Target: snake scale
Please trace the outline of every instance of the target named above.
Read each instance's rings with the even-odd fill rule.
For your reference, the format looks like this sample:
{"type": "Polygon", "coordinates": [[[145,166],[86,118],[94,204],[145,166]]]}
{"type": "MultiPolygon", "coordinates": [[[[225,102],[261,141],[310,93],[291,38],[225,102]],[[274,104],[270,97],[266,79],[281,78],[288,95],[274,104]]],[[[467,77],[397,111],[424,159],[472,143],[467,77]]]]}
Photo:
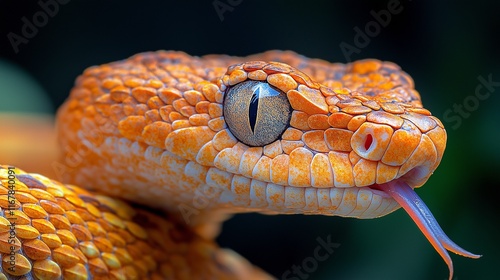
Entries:
{"type": "Polygon", "coordinates": [[[446,132],[442,123],[423,107],[411,77],[393,63],[371,60],[342,64],[307,58],[292,52],[271,51],[246,57],[215,55],[193,57],[181,52],[160,51],[139,54],[125,60],[88,68],[76,81],[68,99],[57,113],[57,130],[61,153],[60,160],[50,164],[65,184],[6,165],[0,168],[1,187],[0,250],[2,260],[1,279],[250,279],[260,271],[218,248],[213,240],[225,219],[238,212],[257,212],[269,214],[307,214],[367,218],[383,217],[401,207],[405,209],[447,264],[452,278],[453,266],[447,250],[472,258],[480,257],[462,249],[448,238],[413,189],[422,186],[440,163],[446,144],[446,132]]]}

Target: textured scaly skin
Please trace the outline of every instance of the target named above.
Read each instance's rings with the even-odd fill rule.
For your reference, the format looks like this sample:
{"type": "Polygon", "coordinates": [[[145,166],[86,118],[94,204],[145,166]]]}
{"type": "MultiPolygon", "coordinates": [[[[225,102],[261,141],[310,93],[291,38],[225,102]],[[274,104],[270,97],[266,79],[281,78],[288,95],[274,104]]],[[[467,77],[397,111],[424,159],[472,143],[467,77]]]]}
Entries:
{"type": "MultiPolygon", "coordinates": [[[[77,80],[69,98],[58,112],[58,136],[62,149],[62,158],[52,165],[63,181],[168,212],[168,220],[150,219],[159,223],[188,225],[186,231],[204,242],[215,235],[221,222],[230,214],[246,211],[289,214],[298,213],[370,218],[386,215],[399,207],[394,200],[373,186],[401,178],[412,187],[422,186],[438,165],[445,149],[446,133],[441,122],[422,107],[419,94],[415,91],[412,79],[394,64],[375,60],[366,60],[344,65],[306,58],[291,52],[272,51],[243,58],[211,55],[200,58],[177,52],[161,52],[138,54],[129,59],[87,69],[77,80]],[[266,81],[286,94],[293,110],[289,126],[276,141],[262,147],[250,147],[238,141],[228,129],[223,114],[223,102],[226,89],[247,80],[266,81]],[[371,147],[366,151],[368,133],[372,136],[371,147]]],[[[78,197],[102,211],[108,203],[119,203],[109,198],[106,203],[79,188],[70,186],[66,189],[72,197],[78,197]]],[[[54,258],[54,251],[46,251],[46,258],[51,259],[51,269],[65,271],[66,267],[54,258]]],[[[208,270],[218,279],[218,270],[207,260],[203,275],[209,275],[208,270]]],[[[164,276],[160,259],[151,273],[164,276]]],[[[82,215],[83,228],[91,230],[89,223],[91,215],[82,215]]],[[[133,229],[148,233],[150,224],[140,224],[133,229]]],[[[102,270],[90,268],[86,272],[97,276],[102,270]]],[[[78,263],[85,266],[90,258],[79,258],[78,263]]],[[[110,276],[112,268],[108,265],[104,275],[110,276]]],[[[175,261],[170,259],[165,264],[172,268],[175,261]]],[[[130,215],[120,219],[137,221],[130,215]]]]}
{"type": "Polygon", "coordinates": [[[0,166],[0,205],[3,211],[0,217],[0,252],[2,263],[0,270],[0,279],[187,279],[252,279],[242,277],[241,272],[259,277],[258,273],[251,270],[233,271],[235,267],[226,261],[229,256],[220,250],[213,241],[202,238],[183,225],[175,222],[166,215],[161,217],[138,207],[133,208],[121,200],[89,192],[74,185],[65,185],[38,174],[30,174],[11,166],[0,166]],[[10,190],[15,190],[13,196],[7,196],[10,190]],[[28,278],[18,278],[14,276],[22,276],[28,278]]]}

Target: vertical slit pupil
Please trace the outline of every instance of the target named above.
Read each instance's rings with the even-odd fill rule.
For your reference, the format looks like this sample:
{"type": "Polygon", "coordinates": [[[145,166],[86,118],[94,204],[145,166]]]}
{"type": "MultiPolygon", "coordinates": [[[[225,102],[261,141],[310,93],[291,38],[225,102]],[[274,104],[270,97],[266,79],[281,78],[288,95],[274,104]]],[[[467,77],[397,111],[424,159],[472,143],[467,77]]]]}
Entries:
{"type": "Polygon", "coordinates": [[[249,120],[251,129],[254,134],[255,132],[254,130],[255,126],[257,117],[259,98],[259,94],[260,90],[259,87],[256,87],[253,92],[252,95],[251,102],[250,100],[248,115],[249,113],[249,120]]]}
{"type": "Polygon", "coordinates": [[[365,150],[368,150],[371,146],[373,142],[373,138],[371,134],[368,134],[366,137],[364,146],[365,150]]]}

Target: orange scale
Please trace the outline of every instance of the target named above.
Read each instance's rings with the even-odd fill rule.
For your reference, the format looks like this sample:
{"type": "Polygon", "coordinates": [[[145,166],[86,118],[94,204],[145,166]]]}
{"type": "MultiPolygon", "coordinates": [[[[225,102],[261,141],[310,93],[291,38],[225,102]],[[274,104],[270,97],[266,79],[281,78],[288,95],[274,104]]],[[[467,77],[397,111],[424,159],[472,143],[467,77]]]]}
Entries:
{"type": "Polygon", "coordinates": [[[181,115],[185,117],[189,117],[195,114],[196,112],[196,111],[195,107],[191,106],[185,106],[181,108],[179,112],[181,113],[181,115]]]}
{"type": "Polygon", "coordinates": [[[248,73],[248,78],[252,80],[262,81],[266,80],[268,76],[264,71],[260,70],[256,70],[248,73]]]}
{"type": "Polygon", "coordinates": [[[268,83],[276,87],[285,93],[289,91],[289,90],[296,89],[298,85],[297,83],[290,75],[286,74],[280,74],[282,73],[278,74],[272,74],[267,77],[267,79],[268,83]]]}
{"type": "Polygon", "coordinates": [[[173,101],[172,105],[177,112],[180,112],[183,107],[190,106],[190,104],[183,98],[181,98],[174,101],[173,101]]]}
{"type": "Polygon", "coordinates": [[[191,127],[189,120],[185,119],[181,119],[173,121],[171,125],[172,129],[173,130],[177,130],[179,129],[191,127]]]}
{"type": "Polygon", "coordinates": [[[268,203],[267,204],[266,193],[267,183],[257,180],[252,180],[251,184],[250,185],[250,206],[259,208],[262,207],[267,207],[268,203]]]}
{"type": "Polygon", "coordinates": [[[303,133],[302,131],[291,127],[290,127],[286,129],[281,138],[285,140],[301,140],[303,133]]]}
{"type": "Polygon", "coordinates": [[[37,229],[40,233],[55,233],[56,231],[55,227],[48,221],[44,219],[33,219],[31,222],[32,226],[37,229]]]}
{"type": "Polygon", "coordinates": [[[392,114],[382,111],[375,111],[368,114],[367,115],[367,121],[375,123],[391,125],[390,126],[396,129],[399,129],[403,124],[403,119],[397,115],[392,114]]]}
{"type": "Polygon", "coordinates": [[[290,125],[295,128],[301,130],[310,130],[310,128],[307,121],[310,115],[304,112],[300,111],[293,111],[292,114],[290,122],[290,125]]]}
{"type": "Polygon", "coordinates": [[[57,263],[51,260],[46,259],[44,260],[33,261],[33,272],[37,280],[38,279],[60,279],[62,275],[62,273],[61,269],[57,263]]]}
{"type": "Polygon", "coordinates": [[[78,242],[76,238],[72,232],[68,230],[64,230],[64,229],[62,230],[57,230],[57,235],[63,244],[65,244],[71,247],[72,247],[76,246],[78,242]]]}
{"type": "Polygon", "coordinates": [[[380,105],[384,111],[394,114],[400,114],[404,113],[404,109],[396,103],[390,102],[382,102],[384,103],[380,103],[380,105]]]}
{"type": "MultiPolygon", "coordinates": [[[[214,147],[216,150],[220,151],[226,148],[231,148],[238,143],[238,140],[229,132],[230,131],[226,129],[218,132],[211,138],[213,138],[212,142],[214,147]]],[[[197,134],[190,134],[193,135],[199,135],[197,134]]]]}
{"type": "Polygon", "coordinates": [[[418,127],[422,133],[425,133],[434,128],[438,125],[437,124],[434,120],[434,119],[427,116],[411,112],[407,112],[406,114],[402,114],[400,117],[410,121],[418,127]]]}
{"type": "Polygon", "coordinates": [[[41,239],[49,248],[54,249],[59,247],[62,245],[62,241],[61,240],[57,234],[43,234],[39,237],[41,237],[41,239]]]}
{"type": "Polygon", "coordinates": [[[432,141],[437,151],[438,159],[439,162],[444,152],[446,145],[447,136],[445,131],[444,128],[438,126],[433,129],[427,132],[426,134],[432,141]]]}
{"type": "Polygon", "coordinates": [[[199,127],[191,127],[187,129],[176,130],[170,133],[165,141],[165,146],[166,150],[182,158],[189,160],[194,160],[203,145],[210,141],[214,137],[215,133],[207,127],[201,126],[199,127]],[[192,137],[192,135],[198,135],[198,137],[192,137]]]}
{"type": "Polygon", "coordinates": [[[281,142],[278,140],[275,141],[263,147],[263,154],[268,157],[273,158],[283,153],[282,147],[281,146],[281,142]]]}
{"type": "Polygon", "coordinates": [[[349,187],[354,186],[354,177],[351,164],[348,153],[343,152],[339,152],[331,151],[328,155],[334,178],[334,183],[335,187],[349,187]]]}
{"type": "Polygon", "coordinates": [[[377,162],[364,159],[360,159],[354,166],[353,168],[354,180],[356,186],[359,187],[368,186],[374,184],[376,180],[377,166],[377,162]]]}
{"type": "Polygon", "coordinates": [[[297,90],[291,90],[287,92],[287,96],[293,109],[305,112],[309,114],[324,114],[328,113],[328,106],[325,101],[325,99],[319,90],[308,87],[303,85],[299,85],[297,90]]]}
{"type": "Polygon", "coordinates": [[[427,178],[437,166],[439,163],[437,160],[437,152],[435,147],[431,139],[427,135],[423,134],[420,142],[415,150],[412,154],[404,163],[399,170],[399,174],[405,174],[414,168],[417,168],[413,174],[407,178],[407,183],[411,185],[419,186],[423,184],[427,178]],[[420,174],[427,174],[425,177],[420,174]]]}
{"type": "Polygon", "coordinates": [[[331,150],[348,152],[352,150],[351,144],[351,140],[353,133],[352,131],[344,129],[332,128],[328,128],[324,133],[324,138],[326,143],[331,150]]]}
{"type": "Polygon", "coordinates": [[[211,118],[217,118],[222,116],[223,114],[223,106],[220,104],[214,103],[210,103],[208,106],[208,112],[211,118]]]}
{"type": "Polygon", "coordinates": [[[302,141],[294,141],[282,140],[281,143],[282,148],[284,153],[289,154],[294,151],[294,150],[304,146],[304,142],[302,141]]]}
{"type": "Polygon", "coordinates": [[[157,95],[156,90],[155,88],[147,87],[135,87],[137,88],[133,88],[131,93],[132,95],[138,102],[146,104],[145,103],[152,97],[157,95]]]}
{"type": "Polygon", "coordinates": [[[274,158],[273,158],[271,162],[270,173],[270,179],[273,183],[281,185],[286,185],[288,184],[289,162],[290,159],[288,155],[279,155],[274,158]]]}
{"type": "Polygon", "coordinates": [[[215,158],[219,152],[213,147],[212,142],[211,140],[201,147],[197,154],[195,159],[197,163],[202,165],[209,166],[214,166],[214,162],[215,158]]]}
{"type": "Polygon", "coordinates": [[[106,78],[102,81],[101,86],[104,88],[109,90],[115,88],[115,87],[123,85],[123,84],[122,80],[115,78],[106,78]]]}
{"type": "Polygon", "coordinates": [[[312,130],[314,131],[309,131],[303,134],[302,139],[305,144],[311,149],[320,152],[327,152],[330,150],[327,145],[325,141],[324,132],[323,130],[312,130]]]}
{"type": "Polygon", "coordinates": [[[252,178],[256,179],[261,181],[270,182],[270,168],[272,160],[272,159],[266,156],[261,156],[260,158],[253,169],[252,174],[252,178]]]}
{"type": "Polygon", "coordinates": [[[285,187],[287,188],[284,188],[284,206],[288,209],[301,209],[305,207],[306,206],[305,191],[306,188],[289,187],[285,187]]]}
{"type": "Polygon", "coordinates": [[[381,160],[385,164],[393,166],[398,166],[403,164],[410,156],[417,147],[421,140],[421,132],[417,129],[413,123],[405,121],[400,129],[396,130],[393,134],[390,142],[381,160]]]}
{"type": "Polygon", "coordinates": [[[379,184],[385,183],[393,180],[396,178],[399,171],[399,166],[393,166],[387,165],[382,162],[378,162],[377,168],[376,183],[379,184]]]}
{"type": "Polygon", "coordinates": [[[218,118],[212,119],[208,122],[208,127],[213,131],[217,132],[222,130],[226,128],[227,126],[223,116],[218,118]]]}
{"type": "Polygon", "coordinates": [[[55,261],[64,268],[69,267],[71,267],[77,264],[80,260],[80,259],[75,251],[72,247],[63,244],[62,246],[52,251],[52,256],[55,261]]]}
{"type": "Polygon", "coordinates": [[[18,237],[22,239],[31,239],[38,238],[40,234],[38,230],[35,228],[31,226],[27,225],[16,225],[15,228],[15,233],[17,236],[18,237]]]}
{"type": "Polygon", "coordinates": [[[67,217],[66,217],[62,215],[58,215],[54,214],[55,215],[50,215],[49,220],[54,226],[57,229],[69,229],[71,228],[71,224],[67,217]]]}
{"type": "Polygon", "coordinates": [[[356,131],[366,120],[366,116],[362,115],[358,115],[358,116],[353,117],[349,122],[347,126],[348,129],[352,131],[356,131]]]}
{"type": "Polygon", "coordinates": [[[299,71],[293,71],[289,73],[289,76],[293,78],[297,83],[304,85],[311,84],[312,82],[310,78],[306,75],[303,73],[299,71]]]}
{"type": "Polygon", "coordinates": [[[242,176],[234,175],[231,184],[231,191],[235,196],[233,201],[234,205],[239,206],[247,206],[249,203],[249,199],[250,185],[251,179],[242,176]]]}
{"type": "Polygon", "coordinates": [[[297,148],[290,153],[289,169],[288,176],[288,185],[298,187],[307,187],[311,186],[311,177],[310,166],[313,157],[313,153],[307,149],[303,148],[297,148]]]}
{"type": "Polygon", "coordinates": [[[210,119],[210,115],[206,114],[207,113],[203,114],[197,113],[199,114],[195,114],[189,117],[189,123],[194,126],[207,126],[210,119]]]}
{"type": "Polygon", "coordinates": [[[269,72],[273,71],[281,73],[289,73],[294,70],[292,67],[285,63],[277,62],[271,62],[262,69],[265,71],[269,71],[269,72]]]}
{"type": "Polygon", "coordinates": [[[93,258],[88,261],[89,270],[90,270],[92,274],[99,275],[104,275],[109,273],[109,269],[108,268],[101,258],[93,258]]]}
{"type": "Polygon", "coordinates": [[[200,102],[205,100],[205,98],[201,92],[194,90],[187,90],[189,91],[185,91],[183,95],[187,102],[192,106],[194,106],[200,102]]]}
{"type": "Polygon", "coordinates": [[[158,96],[165,104],[169,105],[173,104],[174,100],[176,100],[182,98],[183,95],[182,92],[175,88],[162,88],[158,90],[158,96]]]}
{"type": "MultiPolygon", "coordinates": [[[[210,168],[207,173],[206,177],[206,181],[207,185],[208,185],[214,189],[230,190],[231,188],[231,184],[232,178],[234,175],[230,173],[220,170],[216,168],[210,168]]],[[[213,191],[208,191],[205,193],[210,193],[213,191]]]]}
{"type": "Polygon", "coordinates": [[[200,114],[208,114],[209,112],[209,105],[212,104],[208,101],[201,101],[195,105],[196,112],[200,114]]]}
{"type": "Polygon", "coordinates": [[[244,152],[245,152],[246,148],[242,147],[242,145],[236,145],[231,148],[226,148],[218,153],[214,160],[214,166],[222,170],[233,173],[233,174],[238,173],[239,166],[244,152]]]}
{"type": "Polygon", "coordinates": [[[356,99],[348,98],[349,99],[344,99],[339,101],[339,102],[335,104],[340,108],[344,108],[352,106],[361,106],[361,102],[360,101],[356,99]]]}
{"type": "Polygon", "coordinates": [[[218,91],[219,93],[219,88],[214,84],[210,83],[206,83],[201,89],[201,92],[207,100],[211,102],[215,102],[215,95],[218,91]]]}
{"type": "Polygon", "coordinates": [[[328,118],[328,124],[333,127],[336,128],[347,128],[349,122],[353,117],[350,115],[343,112],[335,112],[337,113],[332,113],[328,118]]]}
{"type": "Polygon", "coordinates": [[[255,166],[261,157],[262,156],[263,148],[261,147],[249,147],[243,154],[239,164],[238,169],[239,173],[245,176],[250,177],[252,176],[253,170],[255,166]]]}
{"type": "Polygon", "coordinates": [[[311,129],[326,129],[330,126],[328,122],[329,116],[322,114],[320,114],[310,115],[307,121],[308,125],[311,129]]]}
{"type": "Polygon", "coordinates": [[[328,188],[333,187],[333,174],[329,160],[327,155],[319,153],[313,156],[310,168],[311,170],[311,185],[316,188],[328,188]]]}
{"type": "Polygon", "coordinates": [[[74,234],[78,241],[88,241],[93,239],[92,235],[88,229],[84,226],[82,225],[74,224],[71,226],[71,230],[73,234],[74,234]]]}
{"type": "Polygon", "coordinates": [[[252,62],[247,62],[242,65],[242,66],[245,71],[253,71],[258,70],[264,68],[267,64],[266,62],[260,61],[250,61],[252,62]]]}
{"type": "MultiPolygon", "coordinates": [[[[30,194],[25,192],[21,192],[16,189],[16,192],[14,196],[20,203],[25,204],[27,203],[34,204],[38,203],[38,201],[35,197],[30,194]]],[[[3,192],[2,194],[4,194],[3,192]]]]}
{"type": "Polygon", "coordinates": [[[231,85],[231,86],[244,81],[247,79],[247,72],[244,71],[240,69],[236,69],[238,70],[235,70],[229,75],[228,84],[231,85]]]}

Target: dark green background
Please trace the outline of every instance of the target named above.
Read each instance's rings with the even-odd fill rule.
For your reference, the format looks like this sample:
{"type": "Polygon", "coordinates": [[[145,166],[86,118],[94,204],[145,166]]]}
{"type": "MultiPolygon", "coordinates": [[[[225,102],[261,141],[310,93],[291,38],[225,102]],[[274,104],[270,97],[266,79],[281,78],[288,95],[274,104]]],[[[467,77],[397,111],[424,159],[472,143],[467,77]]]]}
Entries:
{"type": "MultiPolygon", "coordinates": [[[[230,11],[225,12],[221,21],[211,1],[72,1],[59,7],[58,13],[48,21],[28,43],[19,46],[19,53],[15,53],[7,38],[8,32],[21,33],[23,15],[29,19],[42,8],[35,1],[0,1],[0,111],[16,110],[20,107],[52,113],[63,102],[75,79],[86,67],[125,58],[138,52],[162,49],[181,50],[194,55],[214,53],[245,55],[271,49],[290,49],[310,57],[322,58],[330,61],[347,62],[339,47],[342,42],[354,45],[355,27],[363,29],[373,18],[369,11],[386,9],[388,1],[261,1],[243,0],[230,11]],[[32,93],[41,94],[39,98],[25,96],[32,93]]],[[[390,23],[379,32],[359,54],[352,55],[352,60],[372,57],[396,62],[413,77],[426,107],[443,121],[448,133],[448,146],[441,165],[425,186],[418,191],[449,236],[463,248],[485,255],[479,261],[452,255],[455,265],[455,279],[489,279],[498,277],[500,261],[499,228],[500,136],[498,122],[500,118],[500,86],[496,87],[487,99],[480,101],[456,129],[451,128],[457,123],[442,116],[455,105],[473,99],[479,76],[500,82],[499,2],[472,1],[465,4],[437,1],[400,1],[402,12],[392,16],[390,23]]],[[[448,273],[446,266],[404,211],[399,210],[389,216],[372,220],[345,219],[340,217],[239,215],[225,224],[223,233],[218,240],[222,246],[233,248],[254,263],[278,277],[293,265],[312,255],[317,243],[316,238],[331,235],[332,240],[342,245],[307,278],[310,279],[447,279],[448,273]]]]}

